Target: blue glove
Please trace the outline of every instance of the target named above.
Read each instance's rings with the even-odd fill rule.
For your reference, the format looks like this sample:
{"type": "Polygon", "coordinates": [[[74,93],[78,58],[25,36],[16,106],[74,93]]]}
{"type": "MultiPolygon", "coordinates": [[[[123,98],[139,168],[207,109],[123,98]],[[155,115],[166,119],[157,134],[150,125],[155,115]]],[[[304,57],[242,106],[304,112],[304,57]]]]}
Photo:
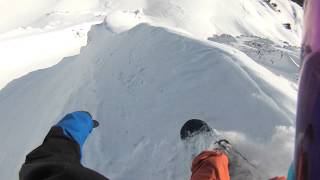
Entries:
{"type": "Polygon", "coordinates": [[[78,143],[80,147],[80,151],[81,151],[84,143],[88,136],[91,132],[94,127],[96,122],[95,123],[90,114],[90,113],[83,111],[77,111],[66,115],[56,126],[61,127],[63,130],[64,135],[74,140],[78,143]]]}

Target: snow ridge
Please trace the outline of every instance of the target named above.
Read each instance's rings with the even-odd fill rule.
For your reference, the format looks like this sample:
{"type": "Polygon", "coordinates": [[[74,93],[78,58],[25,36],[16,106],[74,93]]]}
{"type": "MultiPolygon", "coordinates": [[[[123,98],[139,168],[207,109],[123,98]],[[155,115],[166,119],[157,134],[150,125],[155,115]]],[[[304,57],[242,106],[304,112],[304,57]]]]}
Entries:
{"type": "MultiPolygon", "coordinates": [[[[283,78],[275,75],[238,50],[218,43],[204,42],[181,35],[163,28],[142,24],[120,34],[112,32],[106,22],[93,27],[89,34],[88,45],[82,49],[80,55],[67,58],[54,67],[32,73],[10,84],[0,92],[0,111],[6,130],[0,132],[0,140],[4,144],[0,159],[2,176],[6,179],[13,179],[23,161],[25,154],[40,143],[48,129],[67,112],[82,109],[89,110],[102,124],[92,135],[85,147],[84,163],[113,179],[186,179],[190,176],[189,168],[191,160],[180,141],[178,134],[181,125],[190,118],[198,118],[206,120],[209,124],[227,135],[240,150],[248,153],[258,149],[263,145],[272,144],[278,130],[282,133],[292,126],[293,114],[289,116],[282,112],[292,107],[283,104],[277,107],[264,92],[270,92],[290,101],[290,96],[283,94],[282,90],[271,85],[272,81],[284,83],[289,82],[283,78]],[[248,137],[241,140],[241,136],[248,137]]],[[[281,149],[269,156],[267,152],[261,157],[257,150],[247,157],[263,168],[268,169],[268,174],[283,173],[286,169],[273,168],[291,160],[289,155],[280,162],[265,160],[271,156],[283,155],[287,149],[281,149]]],[[[283,86],[292,92],[291,86],[283,86]]]]}

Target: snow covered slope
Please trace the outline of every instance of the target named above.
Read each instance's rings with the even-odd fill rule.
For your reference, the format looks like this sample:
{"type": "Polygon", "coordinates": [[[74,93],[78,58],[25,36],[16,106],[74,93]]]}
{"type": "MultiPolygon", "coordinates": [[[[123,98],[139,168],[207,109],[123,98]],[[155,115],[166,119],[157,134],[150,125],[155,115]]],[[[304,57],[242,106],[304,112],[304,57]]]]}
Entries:
{"type": "Polygon", "coordinates": [[[270,2],[277,4],[276,8],[263,0],[248,0],[244,1],[232,0],[217,1],[205,0],[200,3],[193,0],[81,0],[42,1],[38,0],[16,0],[8,1],[0,0],[0,12],[2,19],[0,26],[0,51],[3,52],[0,57],[0,88],[4,87],[8,82],[34,70],[48,67],[60,61],[62,57],[76,55],[86,40],[86,33],[90,24],[95,24],[102,21],[106,15],[108,23],[112,25],[117,32],[125,31],[142,22],[147,22],[154,25],[174,29],[188,33],[194,37],[203,40],[218,34],[257,36],[267,38],[278,43],[285,41],[292,45],[299,45],[300,43],[302,9],[298,5],[287,0],[274,0],[270,2]],[[284,28],[285,22],[290,24],[291,30],[284,28]],[[56,44],[61,44],[62,39],[64,46],[60,47],[56,44]],[[15,54],[16,50],[22,54],[15,54]],[[80,31],[81,37],[76,34],[80,31]]]}
{"type": "Polygon", "coordinates": [[[113,179],[187,179],[190,174],[189,169],[191,161],[190,154],[186,153],[179,139],[179,128],[189,118],[200,118],[206,120],[211,125],[227,135],[239,149],[269,175],[284,173],[291,158],[295,101],[296,90],[291,86],[292,82],[274,74],[238,50],[218,43],[202,42],[168,30],[143,24],[119,34],[111,32],[111,28],[106,22],[96,26],[90,31],[88,44],[78,56],[66,58],[54,67],[34,72],[11,83],[0,92],[0,111],[2,124],[0,134],[2,145],[0,157],[0,169],[1,179],[17,179],[17,173],[26,153],[39,144],[50,127],[55,123],[67,112],[82,109],[90,111],[101,122],[101,126],[93,133],[85,147],[84,159],[86,164],[113,179]],[[288,144],[275,149],[274,144],[284,143],[288,144]],[[268,153],[272,147],[272,154],[268,153]]]}
{"type": "MultiPolygon", "coordinates": [[[[122,11],[126,10],[139,12],[158,25],[182,29],[201,39],[205,39],[215,34],[229,34],[234,36],[243,35],[253,35],[270,39],[274,41],[286,41],[293,45],[300,45],[302,18],[302,10],[300,6],[288,0],[274,0],[270,2],[263,0],[247,0],[243,1],[235,0],[226,0],[220,1],[204,0],[200,3],[192,0],[153,0],[139,1],[126,9],[120,7],[126,7],[125,5],[128,1],[123,0],[119,2],[114,1],[110,1],[110,7],[116,7],[122,11]],[[291,31],[283,27],[285,23],[290,23],[291,31]]],[[[109,15],[115,12],[110,11],[109,15]]]]}
{"type": "Polygon", "coordinates": [[[83,19],[83,14],[86,14],[86,19],[92,18],[93,12],[104,9],[104,1],[96,0],[48,0],[44,1],[40,0],[9,0],[11,1],[0,0],[0,13],[2,16],[0,26],[0,34],[20,27],[38,27],[42,25],[47,25],[54,22],[63,25],[74,25],[78,22],[79,24],[79,18],[81,23],[83,19]]]}
{"type": "Polygon", "coordinates": [[[233,47],[243,52],[258,63],[265,67],[271,71],[275,74],[282,76],[296,84],[298,81],[300,65],[300,48],[298,47],[288,45],[280,46],[269,40],[254,36],[247,36],[241,35],[243,36],[234,37],[230,35],[222,34],[224,35],[216,36],[207,39],[212,41],[228,45],[233,47]]]}
{"type": "Polygon", "coordinates": [[[262,0],[249,0],[241,1],[229,0],[219,1],[205,0],[200,3],[190,0],[186,1],[184,0],[172,1],[168,0],[166,1],[153,1],[149,2],[147,8],[144,12],[149,15],[156,18],[163,19],[174,26],[184,29],[199,37],[203,38],[211,36],[214,34],[230,34],[234,36],[241,35],[255,35],[261,37],[266,37],[275,41],[279,41],[280,40],[289,42],[295,45],[299,45],[301,29],[301,8],[287,0],[277,0],[271,1],[277,5],[277,7],[272,7],[272,5],[262,0]],[[290,23],[292,26],[292,30],[288,30],[283,27],[283,23],[290,23]],[[156,7],[163,7],[161,8],[154,8],[156,7]]]}
{"type": "Polygon", "coordinates": [[[80,53],[80,47],[85,45],[87,40],[87,33],[93,23],[84,23],[79,25],[70,27],[69,28],[51,31],[47,31],[40,29],[30,29],[31,34],[25,35],[20,34],[29,31],[24,29],[16,30],[17,32],[6,33],[0,36],[0,51],[1,49],[0,58],[0,89],[4,87],[9,82],[26,74],[35,70],[50,67],[58,63],[63,57],[75,55],[80,53]]]}
{"type": "Polygon", "coordinates": [[[86,44],[87,38],[87,33],[92,25],[102,22],[105,14],[102,10],[105,9],[104,1],[94,0],[82,0],[78,1],[70,0],[62,0],[58,1],[54,0],[43,1],[35,0],[16,0],[8,1],[0,0],[0,14],[2,18],[0,25],[0,89],[4,87],[7,83],[28,73],[36,70],[52,66],[60,61],[64,57],[76,55],[80,53],[80,48],[86,44]]]}

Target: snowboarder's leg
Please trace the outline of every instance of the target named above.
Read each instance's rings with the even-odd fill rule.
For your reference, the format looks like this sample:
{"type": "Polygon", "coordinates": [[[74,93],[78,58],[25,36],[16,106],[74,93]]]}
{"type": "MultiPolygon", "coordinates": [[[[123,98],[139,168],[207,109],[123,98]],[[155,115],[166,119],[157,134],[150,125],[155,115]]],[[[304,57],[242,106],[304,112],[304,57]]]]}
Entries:
{"type": "MultiPolygon", "coordinates": [[[[244,156],[238,151],[232,147],[229,141],[225,139],[221,139],[214,131],[205,121],[197,119],[191,119],[186,122],[182,127],[180,131],[180,136],[183,141],[186,145],[186,149],[190,150],[192,157],[195,157],[192,164],[192,175],[191,180],[214,180],[212,179],[228,180],[231,178],[235,180],[240,180],[244,179],[249,180],[253,180],[266,179],[261,176],[262,171],[261,171],[244,156]]],[[[273,180],[285,180],[285,177],[277,177],[273,180]]]]}
{"type": "Polygon", "coordinates": [[[81,165],[81,149],[87,137],[97,123],[93,121],[91,116],[88,112],[78,111],[67,115],[55,126],[51,128],[42,145],[37,148],[27,155],[26,160],[19,173],[20,180],[56,179],[62,180],[67,179],[82,179],[105,180],[107,178],[92,170],[86,168],[81,165]]]}
{"type": "Polygon", "coordinates": [[[227,147],[222,146],[218,143],[216,147],[220,147],[220,149],[216,148],[215,150],[209,151],[204,151],[198,155],[199,151],[200,152],[198,148],[203,149],[207,149],[203,146],[209,146],[214,138],[214,134],[212,129],[205,121],[197,119],[191,119],[186,122],[182,127],[180,131],[180,136],[187,146],[195,149],[192,152],[192,156],[197,155],[194,159],[192,163],[192,169],[191,167],[192,173],[191,180],[212,180],[216,179],[225,180],[230,180],[229,171],[229,162],[227,154],[227,147]]]}
{"type": "Polygon", "coordinates": [[[228,158],[226,154],[221,150],[216,150],[212,151],[204,151],[193,160],[192,167],[192,173],[191,180],[212,180],[216,179],[225,180],[230,180],[228,164],[228,158]]]}

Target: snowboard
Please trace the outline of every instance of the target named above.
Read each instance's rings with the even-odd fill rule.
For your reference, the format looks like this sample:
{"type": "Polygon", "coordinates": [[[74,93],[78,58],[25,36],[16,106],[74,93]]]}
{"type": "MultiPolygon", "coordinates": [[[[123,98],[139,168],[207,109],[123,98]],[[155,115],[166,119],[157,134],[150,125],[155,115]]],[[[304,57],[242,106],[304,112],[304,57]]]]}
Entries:
{"type": "Polygon", "coordinates": [[[181,128],[180,133],[180,139],[184,142],[186,151],[191,153],[192,160],[194,158],[204,150],[209,150],[218,149],[222,150],[227,154],[229,161],[229,170],[230,176],[234,180],[244,180],[242,179],[251,180],[258,180],[262,179],[261,174],[255,165],[254,165],[244,156],[236,149],[235,149],[227,139],[220,135],[213,129],[204,121],[199,119],[191,119],[186,121],[181,128]]]}
{"type": "Polygon", "coordinates": [[[204,121],[199,119],[190,119],[192,120],[188,120],[182,127],[180,131],[180,137],[182,140],[186,140],[194,136],[201,134],[212,134],[213,132],[212,128],[204,121]]]}

